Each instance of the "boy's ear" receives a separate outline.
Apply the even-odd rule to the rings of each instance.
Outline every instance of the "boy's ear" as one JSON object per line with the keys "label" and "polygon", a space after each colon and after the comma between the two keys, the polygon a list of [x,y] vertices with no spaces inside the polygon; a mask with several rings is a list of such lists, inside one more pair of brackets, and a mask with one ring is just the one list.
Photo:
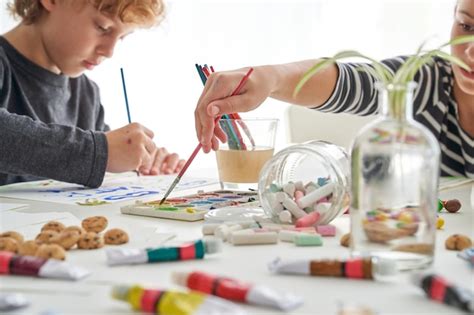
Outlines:
{"label": "boy's ear", "polygon": [[40,2],[43,7],[46,11],[51,12],[57,5],[58,0],[40,0]]}

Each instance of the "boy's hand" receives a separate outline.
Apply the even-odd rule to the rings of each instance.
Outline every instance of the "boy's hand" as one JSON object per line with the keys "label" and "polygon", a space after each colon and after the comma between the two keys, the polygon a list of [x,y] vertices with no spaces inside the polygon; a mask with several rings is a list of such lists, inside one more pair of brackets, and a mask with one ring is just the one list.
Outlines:
{"label": "boy's hand", "polygon": [[158,148],[156,151],[153,166],[147,174],[146,170],[139,169],[141,174],[148,175],[171,174],[180,172],[186,161],[179,158],[178,154],[174,153],[170,154],[165,148]]}
{"label": "boy's hand", "polygon": [[108,158],[106,170],[110,172],[121,172],[137,170],[145,170],[149,171],[152,167],[155,160],[155,154],[157,150],[156,146],[152,139],[154,136],[153,132],[145,127],[137,123],[132,123],[121,128],[107,132],[106,135],[108,146]]}

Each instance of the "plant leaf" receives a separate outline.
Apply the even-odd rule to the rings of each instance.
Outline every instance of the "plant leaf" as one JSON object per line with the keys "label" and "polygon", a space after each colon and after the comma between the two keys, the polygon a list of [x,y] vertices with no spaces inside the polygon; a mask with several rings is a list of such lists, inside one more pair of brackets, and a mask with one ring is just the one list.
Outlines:
{"label": "plant leaf", "polygon": [[375,69],[376,77],[381,81],[388,83],[392,75],[388,69],[381,63],[374,59],[366,56],[356,51],[352,50],[347,50],[335,54],[332,58],[328,58],[324,59],[317,63],[304,73],[303,77],[301,79],[298,83],[294,90],[293,97],[295,97],[310,78],[320,71],[328,67],[333,64],[335,64],[337,60],[356,57],[368,60],[372,62]]}
{"label": "plant leaf", "polygon": [[439,47],[440,48],[446,47],[447,46],[451,46],[468,43],[470,42],[474,42],[474,35],[461,35],[463,36],[459,36],[453,39]]}
{"label": "plant leaf", "polygon": [[440,50],[439,51],[435,51],[435,55],[451,62],[468,71],[472,71],[473,69],[470,68],[469,65],[468,65],[460,59],[455,56],[449,54]]}
{"label": "plant leaf", "polygon": [[327,58],[329,59],[324,59],[317,63],[313,66],[306,72],[298,83],[293,93],[293,97],[295,97],[310,78],[318,72],[326,68],[335,63],[336,59],[332,58]]}
{"label": "plant leaf", "polygon": [[441,49],[450,45],[457,45],[474,42],[474,35],[463,35],[452,39],[448,42],[435,49],[428,51],[423,51],[426,41],[421,44],[418,48],[415,55],[409,56],[398,69],[394,75],[387,66],[376,60],[362,54],[357,51],[351,50],[342,51],[336,54],[331,58],[326,58],[321,60],[305,72],[303,76],[296,86],[292,96],[295,97],[310,78],[320,71],[335,63],[341,59],[354,57],[364,59],[370,61],[373,68],[361,68],[365,71],[386,85],[391,84],[398,85],[402,85],[414,80],[416,73],[425,65],[433,61],[433,57],[437,56],[452,63],[457,65],[465,70],[472,71],[469,66],[459,58],[442,51]]}

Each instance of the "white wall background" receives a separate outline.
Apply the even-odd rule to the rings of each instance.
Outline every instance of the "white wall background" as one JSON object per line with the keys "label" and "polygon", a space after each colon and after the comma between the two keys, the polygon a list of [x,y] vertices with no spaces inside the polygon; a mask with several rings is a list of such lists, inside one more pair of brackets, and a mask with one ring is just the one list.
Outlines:
{"label": "white wall background", "polygon": [[[156,142],[185,157],[189,155],[197,143],[194,131],[193,111],[202,88],[194,63],[211,64],[218,70],[231,69],[244,66],[285,62],[331,55],[342,49],[355,49],[380,59],[387,57],[414,52],[421,42],[434,36],[433,45],[448,40],[455,0],[236,0],[167,0],[167,16],[164,22],[157,28],[136,33],[126,39],[116,50],[115,57],[88,74],[100,85],[106,113],[106,120],[113,129],[127,124],[127,119],[119,68],[124,67],[132,120],[140,122],[152,129],[156,135]],[[283,112],[287,105],[269,99],[256,111],[242,115],[248,117],[275,117],[283,119]],[[16,24],[5,11],[7,0],[0,0],[0,34]],[[277,146],[282,145],[286,140],[283,120],[278,135]],[[198,159],[200,164],[214,163],[213,157],[201,154]]]}

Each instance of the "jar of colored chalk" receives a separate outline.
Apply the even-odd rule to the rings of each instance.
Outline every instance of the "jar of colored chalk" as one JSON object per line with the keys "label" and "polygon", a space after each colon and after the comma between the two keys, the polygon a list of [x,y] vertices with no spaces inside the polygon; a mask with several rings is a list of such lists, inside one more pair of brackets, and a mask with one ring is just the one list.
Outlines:
{"label": "jar of colored chalk", "polygon": [[301,226],[323,225],[327,224],[347,210],[350,204],[350,176],[349,157],[343,148],[328,142],[320,141],[311,141],[289,147],[279,152],[265,164],[260,174],[259,185],[259,195],[262,207],[267,215],[271,216],[274,221],[281,223],[303,224]]}

